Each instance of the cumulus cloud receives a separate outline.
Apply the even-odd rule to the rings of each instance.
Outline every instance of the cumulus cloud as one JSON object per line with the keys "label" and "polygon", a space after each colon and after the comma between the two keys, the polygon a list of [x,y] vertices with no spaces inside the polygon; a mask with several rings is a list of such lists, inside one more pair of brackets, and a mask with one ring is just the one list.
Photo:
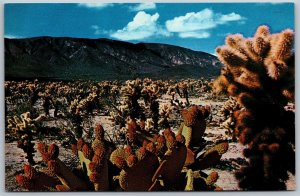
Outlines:
{"label": "cumulus cloud", "polygon": [[156,4],[154,3],[141,3],[135,6],[131,6],[128,8],[132,11],[138,11],[149,10],[156,9]]}
{"label": "cumulus cloud", "polygon": [[227,15],[221,15],[221,17],[219,19],[219,23],[222,24],[227,23],[225,22],[238,21],[243,20],[243,16],[242,18],[240,15],[233,12],[234,13],[231,13]]}
{"label": "cumulus cloud", "polygon": [[245,18],[233,12],[228,14],[214,13],[213,10],[207,8],[203,10],[198,12],[194,12],[186,13],[186,15],[176,17],[170,20],[167,20],[165,24],[168,31],[174,33],[178,33],[178,36],[183,38],[187,38],[191,37],[196,38],[206,38],[210,37],[210,33],[209,30],[210,30],[217,27],[217,26],[227,24],[231,22],[237,21],[241,21],[245,20]]}
{"label": "cumulus cloud", "polygon": [[143,11],[139,11],[135,16],[132,21],[128,23],[125,27],[119,30],[118,30],[110,35],[111,37],[126,41],[131,40],[139,40],[158,35],[168,36],[171,34],[170,33],[162,28],[157,22],[159,17],[158,13],[151,15]]}
{"label": "cumulus cloud", "polygon": [[102,8],[113,6],[113,4],[111,3],[79,3],[78,5],[79,7],[83,7],[97,9],[104,9]]}

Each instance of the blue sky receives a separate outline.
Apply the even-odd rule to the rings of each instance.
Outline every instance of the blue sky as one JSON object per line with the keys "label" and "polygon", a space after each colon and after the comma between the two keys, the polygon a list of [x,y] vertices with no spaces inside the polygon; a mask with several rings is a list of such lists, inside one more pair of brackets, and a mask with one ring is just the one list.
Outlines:
{"label": "blue sky", "polygon": [[294,5],[290,3],[178,3],[174,4],[166,3],[118,4],[106,4],[100,3],[96,4],[75,4],[6,4],[4,11],[4,37],[11,38],[22,38],[42,36],[67,37],[94,38],[108,38],[136,43],[140,42],[163,43],[181,46],[195,50],[208,52],[213,54],[216,47],[223,44],[226,36],[231,33],[241,33],[246,37],[253,35],[257,26],[264,24],[270,26],[272,32],[278,32],[284,29],[289,28],[294,29]]}

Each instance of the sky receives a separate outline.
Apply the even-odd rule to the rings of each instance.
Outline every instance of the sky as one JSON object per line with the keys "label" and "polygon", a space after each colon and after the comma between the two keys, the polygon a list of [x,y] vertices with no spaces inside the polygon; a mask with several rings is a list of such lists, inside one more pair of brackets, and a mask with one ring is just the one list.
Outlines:
{"label": "sky", "polygon": [[217,46],[224,44],[225,37],[229,34],[241,33],[246,37],[252,36],[259,25],[268,25],[273,33],[279,32],[287,28],[294,29],[294,5],[291,3],[142,3],[138,4],[118,3],[99,3],[95,4],[85,3],[55,3],[51,4],[47,3],[15,3],[13,4],[5,4],[4,11],[4,37],[9,38],[25,38],[43,36],[89,38],[106,38],[137,43],[141,42],[152,43],[162,43],[175,45],[198,51],[202,51],[214,54]]}

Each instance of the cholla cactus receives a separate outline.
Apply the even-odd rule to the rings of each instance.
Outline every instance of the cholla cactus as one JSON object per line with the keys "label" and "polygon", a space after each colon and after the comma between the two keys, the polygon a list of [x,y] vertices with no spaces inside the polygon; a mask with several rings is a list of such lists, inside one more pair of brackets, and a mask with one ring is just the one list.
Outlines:
{"label": "cholla cactus", "polygon": [[159,122],[163,127],[164,128],[170,128],[169,119],[170,121],[171,116],[172,116],[175,109],[174,105],[173,107],[170,103],[166,104],[161,104],[159,110],[159,114],[161,118]]}
{"label": "cholla cactus", "polygon": [[288,28],[279,33],[271,34],[267,26],[259,26],[253,38],[244,38],[241,34],[229,35],[226,39],[226,45],[216,49],[218,57],[225,66],[219,78],[215,84],[216,87],[226,92],[237,99],[237,101],[246,109],[242,111],[235,112],[236,123],[235,127],[239,135],[239,141],[243,144],[248,144],[248,148],[244,151],[244,155],[249,158],[250,163],[248,167],[242,169],[237,175],[240,182],[240,187],[249,190],[272,190],[285,189],[284,181],[288,178],[287,171],[295,172],[295,153],[290,144],[295,142],[295,114],[291,111],[286,111],[284,107],[289,101],[294,102],[294,92],[295,84],[294,71],[295,67],[294,62],[294,52],[293,48],[294,32]]}
{"label": "cholla cactus", "polygon": [[202,137],[205,131],[206,127],[206,123],[205,119],[209,116],[210,111],[210,107],[208,106],[194,106],[196,105],[192,106],[188,109],[183,110],[182,113],[183,119],[184,121],[178,131],[178,133],[182,134],[185,138],[185,143],[188,148],[191,148],[195,146],[199,146],[202,140]]}
{"label": "cholla cactus", "polygon": [[138,80],[134,80],[130,81],[131,80],[126,81],[126,86],[121,89],[122,94],[127,98],[127,104],[130,111],[129,111],[131,118],[136,118],[139,116],[141,109],[140,104],[139,106],[138,100],[141,96],[141,81],[137,79]]}
{"label": "cholla cactus", "polygon": [[221,117],[223,121],[220,125],[222,127],[226,129],[227,129],[228,134],[231,135],[232,139],[232,141],[236,141],[237,140],[236,136],[235,129],[236,120],[234,116],[234,112],[237,111],[241,110],[242,108],[234,98],[230,97],[223,105],[219,112],[218,112]]}
{"label": "cholla cactus", "polygon": [[158,85],[154,84],[150,84],[149,86],[145,86],[142,90],[141,92],[144,98],[145,104],[148,105],[148,103],[151,111],[151,114],[153,122],[153,126],[154,130],[158,130],[159,112],[159,104],[157,100],[157,99],[159,95],[160,89]]}
{"label": "cholla cactus", "polygon": [[44,117],[45,116],[41,115],[35,119],[31,119],[29,114],[31,113],[27,112],[22,114],[21,113],[20,117],[16,116],[8,120],[8,124],[7,128],[12,131],[12,133],[17,135],[18,139],[18,147],[22,149],[27,155],[26,157],[29,163],[34,165],[35,163],[33,158],[34,154],[34,143],[32,143],[33,137],[33,136],[36,130],[36,126],[35,123],[41,121]]}
{"label": "cholla cactus", "polygon": [[64,190],[68,190],[69,191],[74,190],[78,191],[83,190],[87,190],[87,185],[83,180],[79,178],[58,158],[59,154],[59,147],[54,144],[52,144],[48,146],[45,144],[41,143],[38,145],[38,149],[40,152],[44,161],[48,164],[48,170],[56,177],[60,180],[61,184],[60,186],[56,187],[57,190],[62,189],[60,188],[64,187]]}
{"label": "cholla cactus", "polygon": [[85,175],[89,177],[90,181],[94,184],[94,189],[97,191],[104,191],[109,189],[108,159],[111,153],[114,148],[114,146],[104,139],[104,130],[101,124],[97,124],[95,130],[95,137],[91,144],[84,142],[82,138],[77,141],[77,145],[73,145],[73,151],[77,152],[80,162],[82,169],[86,168],[86,172]]}
{"label": "cholla cactus", "polygon": [[131,144],[135,142],[136,142],[137,138],[137,133],[136,133],[139,128],[139,127],[135,120],[134,119],[130,119],[127,124],[127,131],[126,135],[127,141]]}
{"label": "cholla cactus", "polygon": [[98,99],[99,97],[96,92],[92,92],[85,98],[81,99],[77,98],[72,101],[70,105],[70,111],[73,113],[79,113],[81,111],[85,111],[85,110],[90,114],[92,114],[94,108],[96,108],[98,103]]}
{"label": "cholla cactus", "polygon": [[43,103],[42,105],[46,116],[50,116],[49,110],[50,108],[51,103],[53,105],[54,105],[53,98],[50,93],[49,90],[45,90],[47,91],[45,93],[41,93],[41,92],[37,95],[43,99]]}
{"label": "cholla cactus", "polygon": [[[33,169],[31,170],[40,175],[33,175],[32,177],[27,174],[26,169],[24,175],[17,175],[16,178],[17,182],[23,187],[29,190],[39,191],[46,190],[51,190],[55,189],[59,191],[85,191],[89,190],[102,191],[109,190],[110,182],[108,171],[108,159],[113,148],[104,138],[104,131],[102,125],[98,125],[95,129],[95,138],[91,144],[85,142],[82,138],[78,140],[76,144],[72,145],[72,150],[78,157],[81,165],[76,169],[72,171],[59,159],[59,148],[55,144],[47,145],[44,143],[39,143],[37,147],[42,156],[44,162],[46,162],[48,166],[45,172],[39,172]],[[43,179],[49,179],[49,181],[45,180]]]}
{"label": "cholla cactus", "polygon": [[181,89],[183,97],[186,99],[186,105],[189,106],[190,104],[188,98],[188,86],[189,86],[188,82],[184,81],[183,82],[179,84],[179,88]]}

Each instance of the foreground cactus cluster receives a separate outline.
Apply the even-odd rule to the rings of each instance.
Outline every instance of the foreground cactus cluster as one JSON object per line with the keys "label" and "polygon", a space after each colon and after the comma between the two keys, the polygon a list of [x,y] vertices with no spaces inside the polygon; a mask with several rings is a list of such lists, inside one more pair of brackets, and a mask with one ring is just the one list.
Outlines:
{"label": "foreground cactus cluster", "polygon": [[253,38],[245,38],[239,34],[229,35],[226,39],[226,45],[220,47],[216,49],[218,57],[225,66],[220,76],[214,83],[216,91],[220,92],[224,92],[234,97],[246,110],[239,110],[234,113],[234,117],[236,120],[235,130],[239,133],[239,141],[243,144],[248,145],[243,154],[249,159],[249,166],[242,168],[236,175],[239,181],[239,186],[244,189],[249,190],[281,190],[286,189],[284,182],[288,179],[288,172],[295,173],[295,152],[292,146],[295,142],[295,112],[285,110],[286,104],[294,102],[295,82],[295,62],[293,45],[294,41],[294,31],[287,29],[279,33],[271,34],[268,26],[259,26]]}
{"label": "foreground cactus cluster", "polygon": [[[196,156],[186,145],[186,140],[182,132],[175,133],[169,128],[165,129],[162,134],[157,134],[145,136],[144,134],[139,132],[140,128],[134,120],[128,121],[128,132],[134,132],[134,138],[128,145],[122,146],[117,146],[113,143],[106,140],[104,136],[105,132],[101,124],[95,125],[93,141],[87,142],[81,137],[71,146],[73,153],[78,157],[79,163],[78,167],[69,168],[59,157],[59,150],[58,146],[54,144],[48,145],[44,143],[39,143],[37,147],[41,155],[43,162],[48,166],[41,170],[37,170],[32,165],[24,165],[24,174],[18,174],[16,177],[18,184],[24,188],[31,191],[92,191],[109,191],[113,190],[120,191],[166,191],[185,190],[189,191],[194,190],[222,190],[215,183],[219,177],[216,171],[208,175],[200,170],[216,165],[220,160],[221,156],[228,150],[228,142],[224,142],[216,145],[203,152],[199,159]],[[203,114],[193,117],[194,121],[204,120]],[[197,106],[197,110],[201,113],[201,109],[208,112],[204,106]],[[195,136],[191,133],[184,133],[189,136],[191,142]],[[188,131],[197,131],[198,126],[194,130],[188,129]],[[196,141],[192,145],[197,146]],[[196,106],[192,106],[191,111]],[[142,143],[140,138],[144,138]],[[199,130],[204,133],[205,127],[204,130]]]}

